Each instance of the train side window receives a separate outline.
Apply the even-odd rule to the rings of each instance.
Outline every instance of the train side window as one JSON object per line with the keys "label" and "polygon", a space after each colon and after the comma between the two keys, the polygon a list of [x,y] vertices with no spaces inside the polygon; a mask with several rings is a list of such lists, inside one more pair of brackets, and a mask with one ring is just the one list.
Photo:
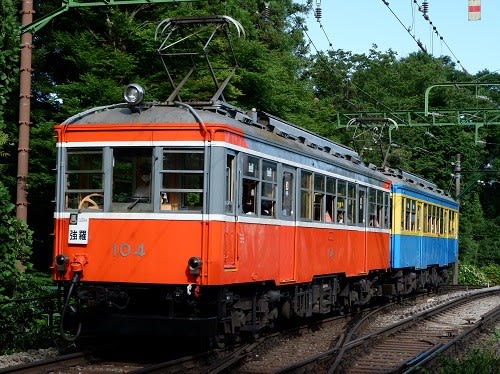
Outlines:
{"label": "train side window", "polygon": [[225,177],[226,183],[225,190],[226,188],[225,195],[225,205],[224,209],[226,213],[234,213],[234,195],[235,179],[234,175],[235,171],[235,156],[231,154],[227,154],[226,161]]}
{"label": "train side window", "polygon": [[336,182],[335,178],[327,177],[326,180],[326,193],[325,200],[326,198],[325,209],[325,222],[329,223],[333,222],[335,209],[336,187]]}
{"label": "train side window", "polygon": [[67,154],[65,205],[65,209],[93,209],[102,210],[104,198],[103,167],[103,154],[102,149],[68,149]]}
{"label": "train side window", "polygon": [[421,233],[422,231],[422,209],[423,203],[421,202],[416,202],[417,205],[415,206],[417,207],[416,214],[416,227],[415,229],[416,231]]}
{"label": "train side window", "polygon": [[313,213],[313,217],[314,221],[325,221],[324,207],[323,205],[325,189],[325,176],[318,174],[314,174],[314,192]]}
{"label": "train side window", "polygon": [[351,183],[349,181],[347,190],[348,194],[347,199],[347,218],[346,216],[347,221],[346,222],[351,225],[355,224],[356,216],[356,185],[353,183]]}
{"label": "train side window", "polygon": [[[365,224],[366,204],[366,187],[358,186],[358,221],[357,221],[359,225],[363,225]],[[368,223],[372,226],[374,225],[374,221],[372,221]]]}
{"label": "train side window", "polygon": [[173,211],[180,210],[201,212],[203,205],[204,173],[204,154],[201,148],[189,148],[184,149],[163,149],[163,157],[162,170],[160,170],[161,182],[160,190],[161,202],[160,210]]}
{"label": "train side window", "polygon": [[282,217],[293,217],[294,213],[293,208],[294,210],[294,174],[285,170],[283,173],[282,198]]}
{"label": "train side window", "polygon": [[392,218],[392,214],[390,202],[391,202],[391,197],[389,193],[384,191],[383,196],[383,207],[384,212],[382,213],[384,217],[381,217],[379,222],[385,222],[385,228],[390,228],[391,226]]}
{"label": "train side window", "polygon": [[443,233],[444,235],[448,235],[449,223],[449,210],[447,209],[443,209]]}
{"label": "train side window", "polygon": [[259,186],[260,177],[259,170],[259,159],[255,157],[244,154],[242,154],[242,170],[243,174],[242,183],[242,191],[241,212],[245,214],[254,215],[258,214],[257,209]]}
{"label": "train side window", "polygon": [[444,209],[441,207],[439,207],[439,235],[443,235],[444,233]]}
{"label": "train side window", "polygon": [[368,202],[369,226],[374,227],[381,227],[384,223],[384,193],[381,191],[371,188],[370,188],[368,192]]}
{"label": "train side window", "polygon": [[416,201],[412,199],[406,198],[404,198],[405,203],[404,206],[404,216],[403,229],[407,231],[415,231],[416,229]]}
{"label": "train side window", "polygon": [[337,202],[335,218],[335,222],[340,224],[344,224],[345,222],[346,197],[347,191],[346,182],[344,181],[338,180],[337,189]]}
{"label": "train side window", "polygon": [[450,211],[450,223],[449,221],[450,226],[449,231],[451,236],[455,237],[456,235],[456,229],[457,221],[456,216],[457,218],[457,213],[454,211]]}
{"label": "train side window", "polygon": [[412,232],[416,231],[416,221],[417,217],[416,206],[416,202],[415,200],[411,200],[411,212],[410,225],[410,229]]}
{"label": "train side window", "polygon": [[428,213],[429,215],[428,209],[428,205],[429,204],[425,203],[423,205],[423,231],[424,233],[428,233],[429,231],[429,224]]}
{"label": "train side window", "polygon": [[435,208],[437,208],[433,205],[429,205],[428,224],[429,229],[429,233],[436,233],[436,225]]}
{"label": "train side window", "polygon": [[264,160],[262,163],[262,173],[261,180],[262,178],[261,189],[261,208],[260,213],[262,216],[275,217],[276,198],[277,184],[277,167],[276,163]]}
{"label": "train side window", "polygon": [[312,173],[307,171],[301,170],[301,190],[300,197],[301,195],[300,205],[301,203],[300,217],[303,219],[308,220],[312,219],[312,189],[313,185],[312,180]]}

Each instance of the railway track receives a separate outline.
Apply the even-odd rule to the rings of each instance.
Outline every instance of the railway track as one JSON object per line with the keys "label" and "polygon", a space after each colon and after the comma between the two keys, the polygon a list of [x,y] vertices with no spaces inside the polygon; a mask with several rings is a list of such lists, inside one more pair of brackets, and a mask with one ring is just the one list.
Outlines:
{"label": "railway track", "polygon": [[[448,300],[439,304],[433,301],[433,297],[427,297],[427,302],[418,302],[411,308],[415,312],[408,312],[405,307],[389,304],[366,313],[357,322],[338,324],[334,327],[323,326],[321,335],[311,331],[303,333],[287,342],[276,342],[268,350],[265,357],[259,357],[256,352],[248,356],[244,365],[238,367],[238,373],[289,373],[302,372],[359,373],[398,372],[409,371],[418,365],[427,365],[438,354],[443,352],[458,341],[490,321],[498,319],[500,311],[500,288],[492,289],[486,291],[478,290],[467,292],[462,289],[460,294],[450,295]],[[322,342],[324,349],[318,349],[318,342]],[[314,351],[304,357],[303,352]],[[401,320],[393,322],[398,315]],[[386,319],[387,315],[392,315],[392,319]]]}
{"label": "railway track", "polygon": [[437,355],[445,352],[458,342],[485,325],[500,318],[500,288],[496,287],[489,290],[483,290],[467,294],[430,309],[421,312],[393,325],[380,327],[374,322],[365,327],[367,321],[363,321],[353,329],[350,338],[345,341],[328,372],[358,373],[379,372],[411,372],[420,366],[429,364]]}
{"label": "railway track", "polygon": [[86,352],[77,352],[37,361],[13,366],[0,369],[0,374],[14,374],[21,373],[26,374],[57,373],[72,367],[80,367],[89,365],[94,361]]}
{"label": "railway track", "polygon": [[[411,307],[393,304],[363,312],[356,321],[353,315],[331,318],[261,338],[252,343],[175,358],[161,363],[111,362],[83,353],[60,356],[53,359],[1,369],[0,374],[7,373],[101,373],[105,372],[143,374],[148,373],[224,373],[228,372],[249,373],[276,373],[309,372],[352,373],[410,371],[419,365],[428,365],[437,354],[441,353],[482,325],[499,318],[500,310],[500,287],[491,289],[455,292],[439,305],[433,302],[434,296],[422,297],[422,301],[414,300]],[[392,314],[392,320],[386,317]]]}

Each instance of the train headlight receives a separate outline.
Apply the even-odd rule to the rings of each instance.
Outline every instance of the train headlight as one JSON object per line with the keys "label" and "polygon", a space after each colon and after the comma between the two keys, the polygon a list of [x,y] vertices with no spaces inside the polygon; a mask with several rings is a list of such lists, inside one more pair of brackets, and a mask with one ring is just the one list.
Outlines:
{"label": "train headlight", "polygon": [[133,83],[128,85],[127,86],[124,91],[124,100],[129,104],[133,106],[135,106],[141,104],[144,98],[144,95],[145,91],[140,85]]}
{"label": "train headlight", "polygon": [[200,258],[198,257],[190,257],[188,261],[188,265],[190,274],[195,275],[199,275],[201,270],[202,262]]}
{"label": "train headlight", "polygon": [[57,257],[56,255],[54,262],[55,262],[56,270],[59,272],[65,272],[66,270],[66,268],[69,262],[69,258],[67,256],[63,255],[58,255]]}

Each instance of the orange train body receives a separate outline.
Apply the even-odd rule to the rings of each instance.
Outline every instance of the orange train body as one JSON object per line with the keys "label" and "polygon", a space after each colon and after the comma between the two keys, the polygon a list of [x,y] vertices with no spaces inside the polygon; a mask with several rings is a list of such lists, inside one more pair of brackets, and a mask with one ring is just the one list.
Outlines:
{"label": "orange train body", "polygon": [[[87,245],[67,245],[68,220],[64,219],[56,226],[63,235],[57,235],[57,254],[65,254],[72,258],[84,255],[86,262],[81,282],[104,282],[162,284],[184,284],[196,282],[203,286],[213,286],[260,281],[271,281],[278,285],[282,284],[311,282],[314,276],[320,274],[343,273],[348,276],[363,275],[374,269],[385,269],[389,267],[388,247],[389,235],[377,233],[318,227],[313,228],[252,223],[232,223],[217,221],[199,221],[167,219],[132,219],[122,220],[94,217],[90,216]],[[186,259],[192,256],[199,256],[204,264],[200,277],[195,279],[186,271]],[[67,280],[72,277],[68,269]]]}

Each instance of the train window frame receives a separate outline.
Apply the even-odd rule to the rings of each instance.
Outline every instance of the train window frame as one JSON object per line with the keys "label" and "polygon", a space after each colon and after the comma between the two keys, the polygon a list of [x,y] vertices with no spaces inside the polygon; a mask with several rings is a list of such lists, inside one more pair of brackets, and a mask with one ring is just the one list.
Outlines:
{"label": "train window frame", "polygon": [[[162,156],[159,173],[160,188],[159,193],[161,197],[160,202],[160,211],[165,212],[184,212],[188,213],[197,212],[202,213],[204,208],[206,178],[205,177],[206,160],[204,147],[174,147],[170,148],[164,147],[161,153]],[[166,156],[175,154],[179,158],[175,161],[178,165],[169,165],[170,160]],[[194,157],[196,155],[201,156],[197,161],[195,158],[189,161],[188,157]],[[168,178],[173,176],[175,178]]]}
{"label": "train window frame", "polygon": [[378,228],[386,228],[390,227],[389,214],[389,195],[387,192],[380,190],[376,188],[370,187],[368,190],[368,226]]}
{"label": "train window frame", "polygon": [[391,199],[391,194],[388,192],[383,192],[383,202],[384,206],[383,219],[382,217],[384,224],[384,228],[389,229],[392,227],[392,222],[393,216],[392,218]]}
{"label": "train window frame", "polygon": [[334,223],[335,211],[336,203],[336,199],[337,179],[328,175],[326,178],[325,195],[325,222],[330,223]]}
{"label": "train window frame", "polygon": [[227,214],[234,214],[236,194],[236,154],[232,152],[227,152],[226,155],[225,180],[225,189],[224,212]]}
{"label": "train window frame", "polygon": [[345,215],[346,217],[347,191],[347,181],[338,178],[337,183],[337,198],[335,216],[335,223],[340,224],[346,224]]}
{"label": "train window frame", "polygon": [[312,209],[313,207],[313,172],[305,170],[301,170],[300,173],[300,219],[304,221],[312,221],[313,215]]}
{"label": "train window frame", "polygon": [[326,180],[324,175],[318,173],[314,173],[313,180],[313,207],[312,211],[313,215],[313,221],[324,222],[325,220],[325,205],[324,207],[325,200]]}
{"label": "train window frame", "polygon": [[280,218],[288,220],[295,220],[295,198],[296,200],[295,191],[295,187],[297,171],[285,165],[283,165],[281,176],[281,213]]}
{"label": "train window frame", "polygon": [[346,214],[344,218],[347,225],[356,225],[357,220],[356,215],[357,217],[357,185],[352,182],[347,182],[347,198]]}
{"label": "train window frame", "polygon": [[110,197],[111,202],[110,211],[131,213],[142,212],[153,212],[154,160],[153,153],[155,147],[145,147],[117,146],[111,148],[110,154],[111,160],[110,176],[111,180]]}
{"label": "train window frame", "polygon": [[367,186],[357,185],[356,214],[357,212],[356,225],[364,227],[367,223],[366,219],[367,211]]}
{"label": "train window frame", "polygon": [[276,218],[276,207],[278,184],[277,176],[278,168],[278,163],[264,159],[260,161],[262,162],[261,166],[260,199],[260,209],[259,214],[268,218]]}
{"label": "train window frame", "polygon": [[258,212],[257,208],[259,203],[260,185],[260,177],[259,173],[260,167],[260,158],[246,153],[239,153],[239,162],[241,174],[241,179],[240,183],[241,189],[241,195],[239,207],[239,214],[257,216]]}
{"label": "train window frame", "polygon": [[[69,211],[82,210],[91,210],[104,211],[105,178],[104,167],[104,152],[103,148],[68,148],[65,153],[64,186],[64,209]],[[93,156],[99,156],[89,160],[81,159],[76,161],[79,166],[84,162],[97,162],[99,165],[91,165],[84,169],[80,167],[73,167],[72,164],[73,156]],[[73,180],[73,176],[82,176],[82,179]]]}

